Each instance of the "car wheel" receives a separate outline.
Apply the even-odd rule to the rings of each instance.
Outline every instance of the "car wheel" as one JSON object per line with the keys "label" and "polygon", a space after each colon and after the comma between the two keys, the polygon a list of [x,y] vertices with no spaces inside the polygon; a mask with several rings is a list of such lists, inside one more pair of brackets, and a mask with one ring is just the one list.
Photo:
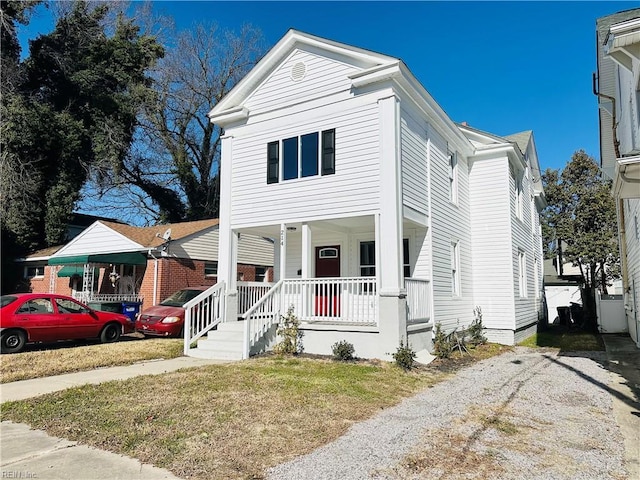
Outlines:
{"label": "car wheel", "polygon": [[1,336],[0,345],[0,349],[2,353],[17,353],[21,351],[24,347],[26,343],[27,338],[25,333],[19,330],[9,330],[11,331],[2,332]]}
{"label": "car wheel", "polygon": [[109,343],[117,341],[119,339],[121,331],[120,326],[117,324],[112,323],[105,326],[100,335],[100,339],[102,343]]}

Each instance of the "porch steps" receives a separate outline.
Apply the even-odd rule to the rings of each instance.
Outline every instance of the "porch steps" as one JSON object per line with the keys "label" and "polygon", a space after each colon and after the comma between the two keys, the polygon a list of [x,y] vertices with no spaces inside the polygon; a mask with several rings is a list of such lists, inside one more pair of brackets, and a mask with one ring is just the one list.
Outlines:
{"label": "porch steps", "polygon": [[197,348],[189,350],[189,355],[194,357],[203,358],[225,360],[242,360],[243,344],[244,322],[223,322],[218,325],[216,330],[209,331],[206,337],[200,338],[197,342]]}

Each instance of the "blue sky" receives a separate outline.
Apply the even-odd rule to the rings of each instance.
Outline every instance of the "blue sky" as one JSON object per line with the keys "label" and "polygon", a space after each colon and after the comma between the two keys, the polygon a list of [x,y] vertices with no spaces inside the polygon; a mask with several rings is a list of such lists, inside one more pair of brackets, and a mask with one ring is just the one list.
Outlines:
{"label": "blue sky", "polygon": [[[383,2],[350,2],[328,1],[321,2],[155,1],[154,10],[173,17],[181,30],[199,21],[215,21],[222,27],[238,31],[243,24],[250,24],[262,31],[267,47],[272,46],[291,28],[374,51],[401,58],[452,119],[498,135],[506,135],[533,129],[542,168],[563,168],[575,150],[583,149],[599,161],[598,121],[596,97],[592,94],[592,74],[596,69],[595,22],[598,17],[640,6],[638,2],[457,2]],[[47,12],[38,12],[28,29],[22,31],[23,38],[52,29],[52,24]]]}

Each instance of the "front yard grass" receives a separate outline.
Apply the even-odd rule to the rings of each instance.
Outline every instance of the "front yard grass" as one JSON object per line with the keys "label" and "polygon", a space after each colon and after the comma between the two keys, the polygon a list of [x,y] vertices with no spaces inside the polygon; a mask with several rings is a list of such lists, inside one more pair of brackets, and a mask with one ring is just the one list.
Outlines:
{"label": "front yard grass", "polygon": [[25,423],[54,435],[132,457],[170,470],[176,475],[193,479],[263,478],[266,469],[311,451],[345,433],[352,424],[370,417],[382,409],[390,407],[420,390],[441,381],[469,362],[501,353],[509,348],[488,345],[472,350],[470,355],[449,360],[438,360],[405,373],[392,363],[363,361],[342,363],[319,357],[282,357],[267,355],[236,363],[207,366],[154,376],[146,376],[71,389],[20,402],[7,402],[2,405],[1,419]]}
{"label": "front yard grass", "polygon": [[0,383],[4,383],[74,372],[90,370],[103,367],[127,365],[146,360],[175,358],[181,356],[183,352],[183,340],[162,338],[154,339],[145,339],[132,335],[123,337],[118,343],[79,345],[70,342],[64,342],[47,346],[43,349],[30,349],[21,353],[0,356]]}

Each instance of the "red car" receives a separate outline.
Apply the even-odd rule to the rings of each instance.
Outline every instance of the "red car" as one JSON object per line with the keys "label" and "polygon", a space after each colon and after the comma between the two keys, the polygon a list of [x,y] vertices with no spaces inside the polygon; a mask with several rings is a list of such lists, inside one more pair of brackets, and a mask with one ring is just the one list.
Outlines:
{"label": "red car", "polygon": [[97,338],[104,343],[117,341],[121,334],[134,332],[133,322],[125,315],[94,310],[72,298],[64,295],[36,293],[25,293],[0,296],[0,349],[2,353],[18,353],[30,342],[51,342],[62,340]]}
{"label": "red car", "polygon": [[183,331],[185,312],[183,305],[211,287],[209,286],[196,286],[185,288],[174,293],[159,304],[146,309],[137,316],[135,330],[147,336],[183,337]]}

